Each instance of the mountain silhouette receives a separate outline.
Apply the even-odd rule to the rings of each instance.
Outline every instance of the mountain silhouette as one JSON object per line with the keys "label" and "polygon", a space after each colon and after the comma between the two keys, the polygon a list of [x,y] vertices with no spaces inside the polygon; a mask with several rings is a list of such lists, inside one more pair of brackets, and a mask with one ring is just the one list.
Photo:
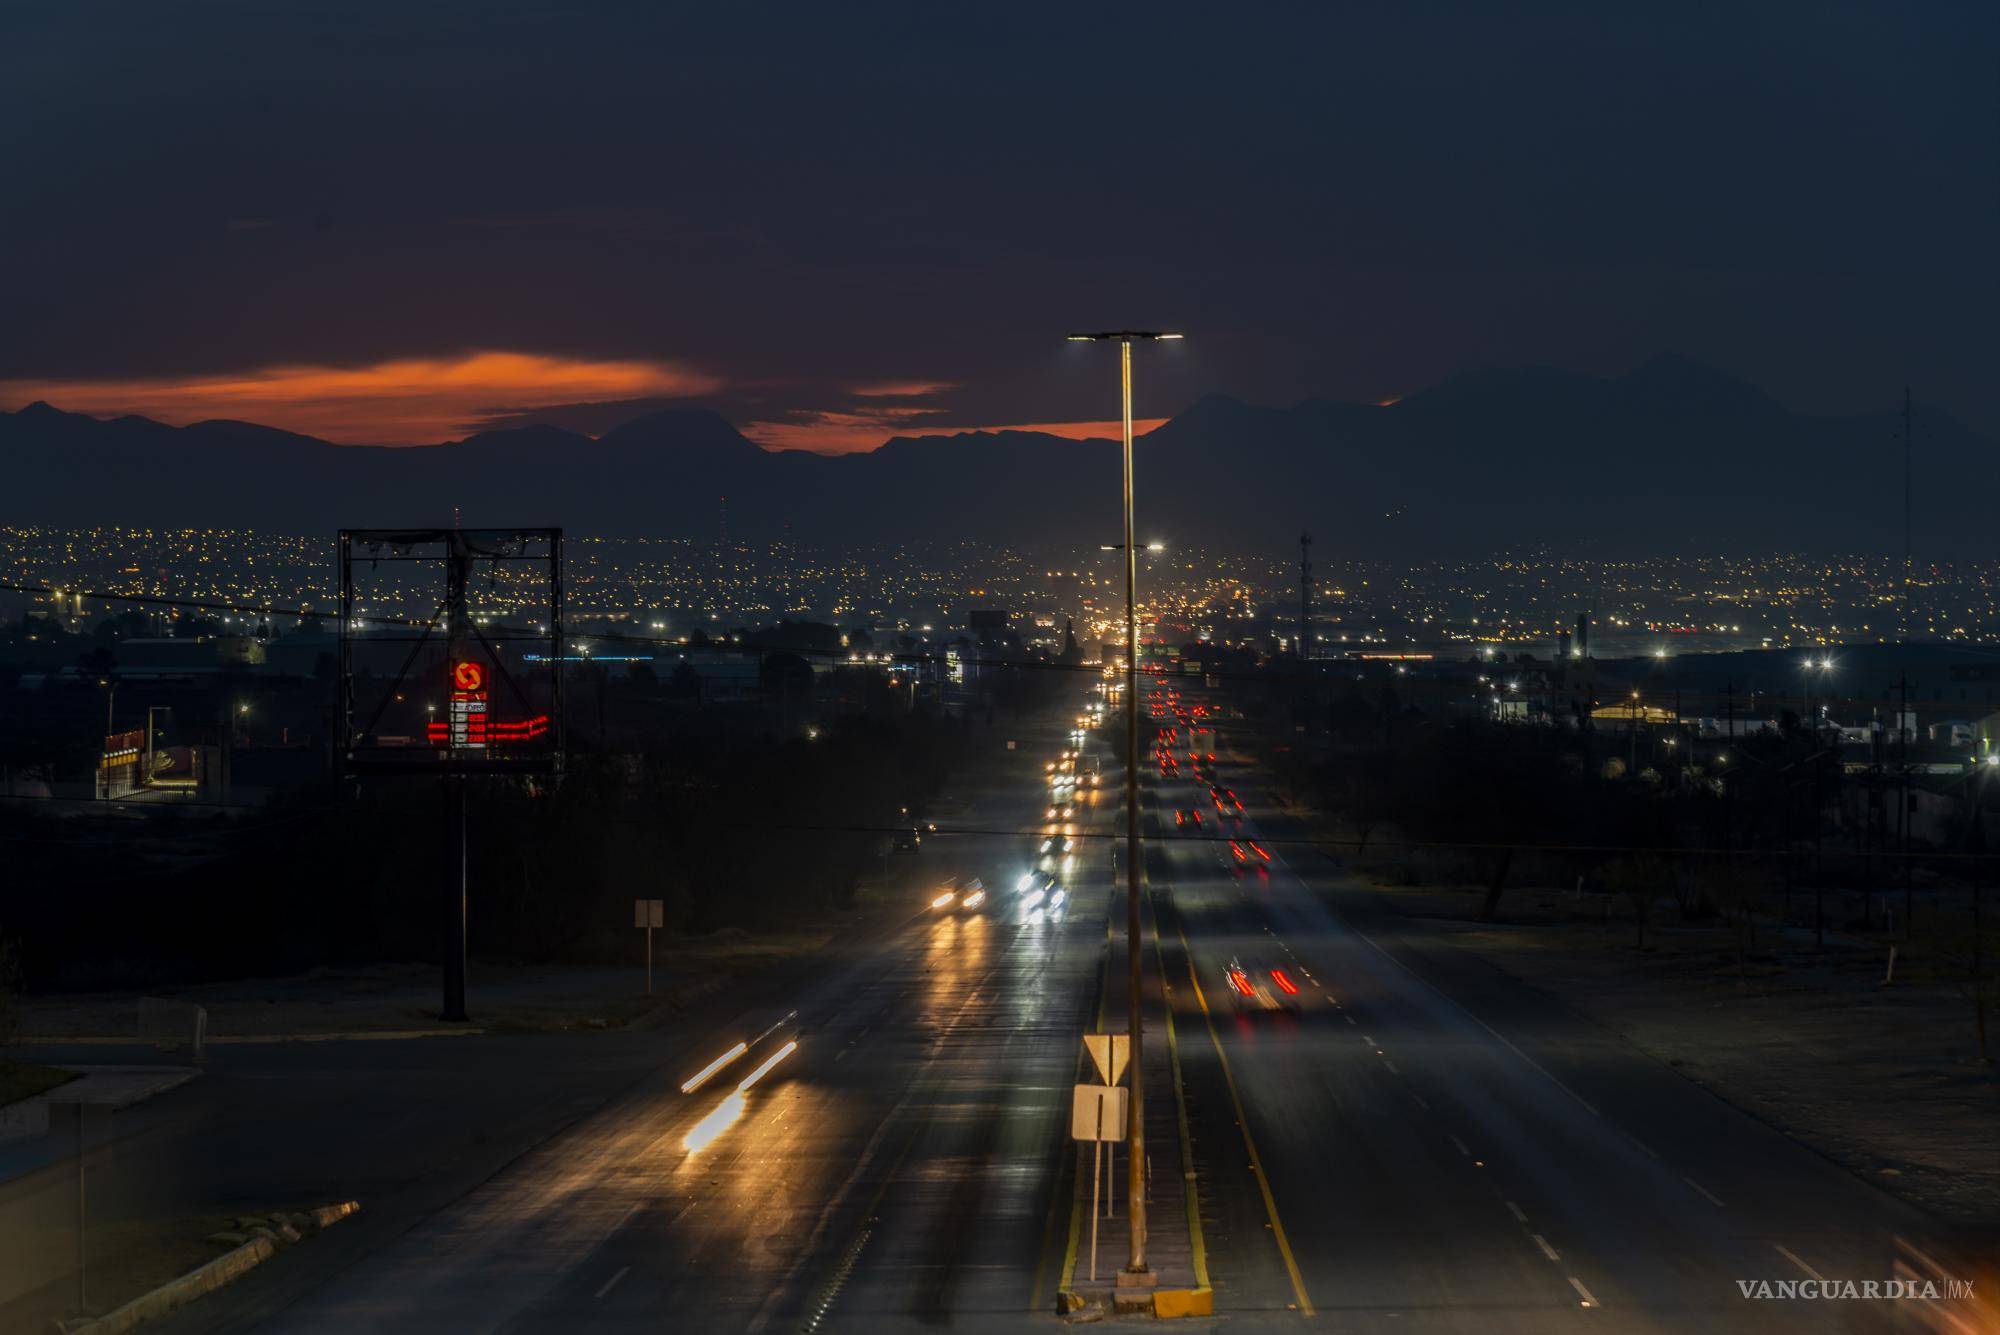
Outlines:
{"label": "mountain silhouette", "polygon": [[[1614,555],[1901,551],[1902,454],[1897,412],[1818,417],[1789,411],[1752,385],[1684,357],[1662,356],[1610,379],[1545,367],[1467,371],[1385,406],[1309,399],[1284,410],[1208,394],[1138,442],[1137,508],[1142,539],[1279,556],[1304,524],[1328,556],[1420,561],[1532,548]],[[918,539],[1027,547],[1117,541],[1121,530],[1117,443],[1012,431],[893,437],[871,452],[839,456],[762,449],[707,409],[672,409],[631,420],[596,438],[545,424],[491,431],[425,448],[345,446],[252,423],[212,420],[177,428],[138,417],[98,419],[37,402],[0,417],[0,522],[18,525],[218,526],[292,532],[448,523],[455,507],[468,524],[559,524],[577,534],[849,544]],[[2000,546],[1978,500],[1987,488],[1993,444],[1934,409],[1919,412],[1915,499],[1917,550],[1930,556],[1992,557]]]}

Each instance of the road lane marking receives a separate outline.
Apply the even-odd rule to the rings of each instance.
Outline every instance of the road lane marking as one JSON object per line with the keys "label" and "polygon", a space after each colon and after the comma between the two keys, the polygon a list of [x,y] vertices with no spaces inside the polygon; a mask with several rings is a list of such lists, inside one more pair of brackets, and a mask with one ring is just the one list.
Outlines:
{"label": "road lane marking", "polygon": [[1371,1036],[1364,1033],[1362,1036],[1365,1043],[1371,1047],[1375,1046],[1375,1040],[1373,1040]]}
{"label": "road lane marking", "polygon": [[1527,1217],[1525,1214],[1515,1202],[1510,1200],[1505,1203],[1518,1222],[1527,1223]]}
{"label": "road lane marking", "polygon": [[1199,979],[1191,947],[1176,913],[1176,931],[1182,942],[1185,962],[1193,989],[1221,1067],[1255,1176],[1264,1202],[1275,1240],[1282,1257],[1302,1315],[1311,1317],[1315,1312],[1278,1213],[1274,1197],[1251,1132],[1248,1118],[1233,1078],[1233,1074]]}
{"label": "road lane marking", "polygon": [[1569,1276],[1568,1281],[1579,1295],[1583,1306],[1588,1307],[1597,1307],[1596,1301],[1587,1288],[1574,1276]]}
{"label": "road lane marking", "polygon": [[593,1296],[598,1299],[604,1298],[610,1291],[629,1272],[630,1266],[620,1268]]}
{"label": "road lane marking", "polygon": [[1470,1157],[1469,1150],[1462,1140],[1454,1134],[1448,1133],[1448,1137],[1461,1155],[1466,1157]]}
{"label": "road lane marking", "polygon": [[1559,1262],[1561,1258],[1554,1248],[1550,1245],[1541,1234],[1530,1234],[1533,1240],[1549,1260]]}
{"label": "road lane marking", "polygon": [[1694,1190],[1718,1208],[1727,1208],[1722,1201],[1690,1177],[1683,1175],[1683,1181]]}
{"label": "road lane marking", "polygon": [[1471,1020],[1594,1116],[1600,1115],[1597,1109],[1503,1035],[1461,1003],[1425,978],[1360,929],[1354,926],[1335,910],[1335,915],[1344,927],[1366,942],[1387,960]]}
{"label": "road lane marking", "polygon": [[[1201,1226],[1199,1193],[1173,1005],[1164,1007],[1166,1037],[1174,1088],[1184,1183],[1184,1200],[1189,1230],[1192,1266],[1197,1289],[1212,1289],[1208,1267],[1204,1232]],[[1148,892],[1147,905],[1152,911],[1153,940],[1163,995],[1171,995],[1154,897]]]}
{"label": "road lane marking", "polygon": [[1628,1134],[1628,1139],[1655,1160],[1660,1160],[1662,1156],[1645,1142]]}
{"label": "road lane marking", "polygon": [[1774,1245],[1777,1251],[1813,1279],[1825,1283],[1825,1277],[1783,1245]]}
{"label": "road lane marking", "polygon": [[1352,1015],[1346,1015],[1344,1017],[1347,1023],[1351,1025],[1357,1025],[1356,1021]]}
{"label": "road lane marking", "polygon": [[1430,1106],[1424,1098],[1420,1095],[1412,1095],[1415,1101],[1422,1110],[1429,1111]]}
{"label": "road lane marking", "polygon": [[1384,1062],[1385,1067],[1393,1074],[1400,1075],[1400,1072],[1393,1061],[1389,1061],[1385,1057]]}

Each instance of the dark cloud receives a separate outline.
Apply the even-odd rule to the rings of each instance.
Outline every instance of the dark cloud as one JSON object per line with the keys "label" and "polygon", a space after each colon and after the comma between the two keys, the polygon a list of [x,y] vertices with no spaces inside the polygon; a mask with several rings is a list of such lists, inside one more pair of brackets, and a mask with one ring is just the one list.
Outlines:
{"label": "dark cloud", "polygon": [[[718,402],[740,421],[784,424],[881,415],[855,388],[893,382],[954,385],[922,400],[948,425],[1108,418],[1105,367],[1058,342],[1071,327],[1156,321],[1194,332],[1184,351],[1145,359],[1142,413],[1170,413],[1210,388],[1281,403],[1312,395],[1374,400],[1472,365],[1542,362],[1613,373],[1669,347],[1745,375],[1799,408],[1833,411],[1887,403],[1906,379],[1989,431],[2000,426],[1988,365],[2000,209],[1994,109],[1995,7],[1984,4],[1149,6],[1143,14],[1085,6],[689,6],[482,3],[133,4],[10,8],[0,18],[0,251],[0,373],[12,381],[191,376],[275,365],[351,366],[493,348],[568,360],[643,359],[704,367],[728,387]],[[624,404],[544,409],[551,419],[600,425]]]}

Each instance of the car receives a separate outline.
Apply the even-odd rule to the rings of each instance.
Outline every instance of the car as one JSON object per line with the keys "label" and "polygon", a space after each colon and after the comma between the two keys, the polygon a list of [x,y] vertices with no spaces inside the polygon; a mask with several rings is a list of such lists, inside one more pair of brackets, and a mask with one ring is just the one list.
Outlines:
{"label": "car", "polygon": [[906,829],[899,828],[892,837],[892,851],[899,853],[916,853],[920,851],[922,839],[920,830],[914,826]]}
{"label": "car", "polygon": [[1295,1008],[1301,988],[1292,975],[1295,966],[1270,964],[1262,962],[1248,963],[1234,956],[1224,968],[1224,980],[1233,999],[1240,1007],[1270,1010]]}

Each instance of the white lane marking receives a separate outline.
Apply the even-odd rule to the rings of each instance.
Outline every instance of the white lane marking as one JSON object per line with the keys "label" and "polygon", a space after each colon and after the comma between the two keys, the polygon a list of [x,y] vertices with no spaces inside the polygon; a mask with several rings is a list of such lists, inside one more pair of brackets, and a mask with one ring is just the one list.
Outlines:
{"label": "white lane marking", "polygon": [[1412,1095],[1415,1101],[1422,1110],[1429,1111],[1430,1106],[1424,1098],[1420,1095]]}
{"label": "white lane marking", "polygon": [[1519,1222],[1526,1223],[1527,1217],[1517,1204],[1511,1201],[1504,1202],[1510,1211]]}
{"label": "white lane marking", "polygon": [[1341,925],[1366,942],[1387,960],[1483,1029],[1518,1057],[1556,1086],[1594,1116],[1600,1115],[1597,1109],[1481,1018],[1395,956],[1366,933],[1341,918]]}
{"label": "white lane marking", "polygon": [[1560,1256],[1541,1234],[1530,1234],[1533,1240],[1548,1259],[1552,1261],[1560,1261]]}
{"label": "white lane marking", "polygon": [[1395,1064],[1385,1058],[1383,1063],[1389,1071],[1393,1074],[1401,1075]]}
{"label": "white lane marking", "polygon": [[1364,1033],[1362,1036],[1365,1043],[1372,1047],[1375,1043],[1371,1036]]}
{"label": "white lane marking", "polygon": [[1568,1281],[1578,1293],[1582,1301],[1582,1305],[1588,1307],[1596,1307],[1596,1301],[1587,1288],[1574,1276],[1569,1276]]}
{"label": "white lane marking", "polygon": [[1469,1151],[1463,1141],[1454,1134],[1448,1134],[1448,1137],[1461,1155],[1466,1157],[1470,1157]]}
{"label": "white lane marking", "polygon": [[1691,1178],[1683,1175],[1683,1181],[1694,1190],[1718,1208],[1726,1208],[1723,1202],[1712,1193]]}
{"label": "white lane marking", "polygon": [[1357,1023],[1353,1016],[1347,1014],[1345,1017],[1347,1023],[1351,1025],[1356,1025]]}
{"label": "white lane marking", "polygon": [[595,1298],[602,1299],[629,1271],[631,1267],[627,1266],[617,1271],[595,1294]]}
{"label": "white lane marking", "polygon": [[1812,1267],[1783,1245],[1775,1245],[1775,1249],[1814,1280],[1825,1283],[1824,1277]]}
{"label": "white lane marking", "polygon": [[1647,1144],[1635,1136],[1628,1135],[1628,1139],[1655,1160],[1661,1160],[1660,1154]]}

